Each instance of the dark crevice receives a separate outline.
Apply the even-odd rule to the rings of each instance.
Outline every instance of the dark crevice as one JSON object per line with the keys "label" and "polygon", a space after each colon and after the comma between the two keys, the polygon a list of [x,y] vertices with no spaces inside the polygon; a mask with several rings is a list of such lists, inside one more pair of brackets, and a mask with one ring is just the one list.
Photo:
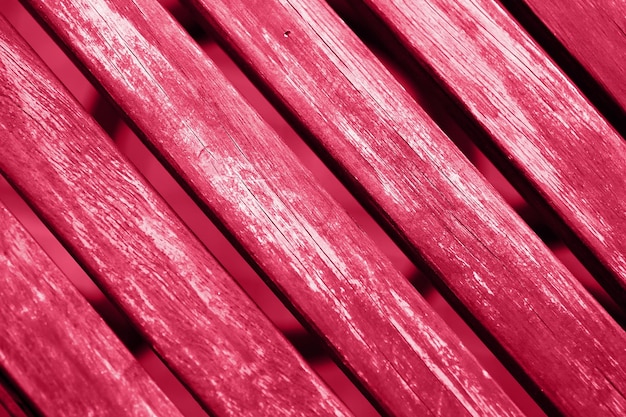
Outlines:
{"label": "dark crevice", "polygon": [[0,410],[4,410],[10,417],[38,417],[43,415],[40,412],[36,411],[36,407],[28,400],[26,396],[4,371],[4,370],[0,368]]}

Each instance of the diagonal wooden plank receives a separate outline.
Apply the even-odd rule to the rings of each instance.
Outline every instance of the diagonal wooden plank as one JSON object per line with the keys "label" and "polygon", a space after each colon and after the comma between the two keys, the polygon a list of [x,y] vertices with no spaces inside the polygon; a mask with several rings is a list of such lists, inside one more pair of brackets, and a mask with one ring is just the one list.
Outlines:
{"label": "diagonal wooden plank", "polygon": [[[366,48],[321,1],[264,1],[261,14],[259,3],[244,1],[192,0],[198,11],[202,13],[226,46],[303,131],[327,160],[404,246],[407,252],[437,277],[441,288],[521,378],[554,408],[572,415],[621,415],[626,411],[625,334],[512,211]],[[600,152],[617,143],[615,135],[604,122],[595,120],[607,138],[605,142],[578,141],[571,146],[594,147]],[[442,54],[442,58],[459,59],[460,72],[472,73],[481,68],[480,61],[466,61],[458,51]],[[504,101],[487,113],[506,126],[507,120],[502,114],[516,111]],[[617,196],[626,190],[616,186],[624,177],[618,170],[614,180],[606,184]],[[424,28],[446,15],[441,13],[411,23]],[[436,2],[413,6],[427,15]],[[471,28],[475,25],[459,12],[458,19]],[[611,223],[619,226],[622,217],[617,209]],[[431,32],[433,37],[451,36],[443,30]],[[438,56],[439,44],[433,41],[431,53]],[[593,182],[599,192],[605,192],[603,182]],[[493,59],[493,65],[506,65],[506,60]],[[541,152],[550,153],[553,146],[543,145]],[[515,145],[520,135],[507,138]],[[607,210],[611,211],[623,204],[624,199]],[[553,107],[567,107],[567,103],[553,103]],[[568,149],[555,144],[554,152]],[[584,174],[575,181],[586,181]],[[468,2],[456,2],[459,8]]]}
{"label": "diagonal wooden plank", "polygon": [[538,205],[550,218],[574,251],[594,273],[610,294],[619,301],[626,301],[626,241],[623,236],[626,226],[626,143],[549,59],[545,54],[494,0],[484,0],[413,2],[385,0],[365,0],[367,4],[381,17],[418,61],[422,63],[471,116],[485,133],[478,137],[479,143],[529,200]]}
{"label": "diagonal wooden plank", "polygon": [[501,0],[503,4],[528,23],[539,20],[550,33],[554,35],[565,48],[600,85],[621,108],[621,124],[626,123],[626,69],[624,65],[626,58],[626,0],[609,1],[587,0],[558,0],[552,1],[526,0],[519,2]]}
{"label": "diagonal wooden plank", "polygon": [[86,67],[155,147],[257,267],[281,292],[313,330],[320,334],[349,371],[354,375],[385,413],[401,416],[426,415],[520,415],[517,410],[442,321],[366,236],[316,183],[277,136],[244,101],[180,28],[154,1],[94,1],[30,2],[32,7]]}
{"label": "diagonal wooden plank", "polygon": [[0,171],[28,200],[109,297],[118,304],[205,408],[215,415],[350,415],[347,410],[310,369],[259,310],[113,146],[104,133],[52,75],[5,21],[0,22]]}
{"label": "diagonal wooden plank", "polygon": [[111,416],[132,414],[138,416],[180,416],[180,414],[106,325],[4,206],[0,204],[0,274],[1,278],[0,291],[0,320],[2,327],[0,334],[0,366],[20,388],[40,413],[47,416]]}

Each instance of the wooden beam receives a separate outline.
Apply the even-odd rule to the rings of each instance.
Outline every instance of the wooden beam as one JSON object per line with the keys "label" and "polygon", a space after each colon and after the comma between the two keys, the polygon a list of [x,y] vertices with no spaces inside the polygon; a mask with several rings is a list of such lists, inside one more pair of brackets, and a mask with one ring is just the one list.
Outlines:
{"label": "wooden beam", "polygon": [[[407,253],[435,276],[441,289],[500,356],[548,406],[573,415],[626,413],[626,376],[622,369],[626,344],[625,334],[494,191],[374,56],[323,2],[314,0],[264,1],[262,5],[247,1],[191,0],[223,44],[304,133],[318,151],[404,247]],[[546,120],[558,120],[559,113],[550,109],[570,109],[569,97],[578,97],[576,125],[591,138],[558,136],[559,142],[529,142],[521,132],[533,133],[529,113],[518,113],[517,99],[491,101],[499,91],[499,79],[487,79],[484,90],[470,88],[485,79],[478,76],[484,68],[504,69],[520,60],[534,69],[529,61],[546,62],[538,52],[530,55],[523,48],[510,51],[498,43],[500,33],[507,40],[509,22],[501,11],[494,10],[494,15],[474,13],[483,20],[472,21],[470,1],[383,3],[404,18],[403,23],[413,31],[406,41],[430,40],[423,55],[436,59],[441,76],[460,77],[457,83],[482,100],[469,106],[505,134],[500,139],[523,156],[527,154],[536,165],[531,171],[555,187],[554,199],[579,211],[574,220],[590,231],[606,231],[609,258],[618,273],[623,266],[621,255],[624,198],[603,207],[598,196],[585,201],[584,195],[622,196],[625,191],[621,144],[613,131],[554,70],[554,79],[569,95],[545,95],[537,97],[522,92],[528,83],[511,80],[506,84],[533,100],[541,100],[533,111]],[[566,155],[574,151],[577,172],[565,163],[569,177],[561,180],[559,167],[553,169],[551,151]],[[534,77],[525,66],[515,74],[524,80]],[[491,33],[484,33],[481,24],[495,18]],[[596,209],[605,214],[606,228],[594,215]],[[451,30],[446,23],[450,14],[458,23]],[[438,3],[450,3],[449,9],[439,9]],[[443,50],[448,43],[458,47],[453,50]],[[597,401],[608,393],[612,401]],[[593,204],[593,209],[586,211],[585,204]],[[593,159],[592,169],[584,164]],[[514,40],[523,36],[515,31]],[[583,123],[589,115],[590,126]]]}
{"label": "wooden beam", "polygon": [[[4,206],[0,205],[0,274],[2,281],[0,288],[0,320],[2,327],[0,334],[0,366],[20,388],[39,413],[48,416],[85,416],[126,415],[130,409],[138,415],[181,415],[107,326]],[[10,412],[20,415],[19,408]]]}
{"label": "wooden beam", "polygon": [[[476,136],[477,142],[529,201],[538,206],[573,250],[617,302],[626,302],[626,217],[626,143],[577,89],[495,0],[465,1],[441,0],[409,3],[399,0],[364,0],[366,4],[382,19],[418,61],[424,65],[449,93],[471,116],[484,134]],[[600,53],[611,57],[610,42],[593,46],[607,48]],[[561,8],[573,12],[577,6]]]}
{"label": "wooden beam", "polygon": [[[0,20],[0,171],[29,202],[102,289],[127,315],[167,364],[212,415],[278,415],[282,413],[321,416],[350,414],[217,262],[121,155],[104,133],[52,75],[5,21]],[[13,349],[22,349],[22,345],[14,344]]]}
{"label": "wooden beam", "polygon": [[626,124],[626,69],[623,64],[626,60],[626,1],[574,0],[557,0],[553,1],[527,0],[517,2],[508,0],[500,1],[525,23],[531,25],[530,30],[552,34],[589,75],[605,90],[621,109],[621,128]]}
{"label": "wooden beam", "polygon": [[[195,44],[157,3],[146,0],[120,1],[115,0],[46,2],[34,0],[29,3],[136,126],[137,131],[148,141],[263,275],[279,290],[309,327],[322,336],[338,358],[385,413],[401,416],[429,414],[460,415],[520,415],[515,407],[436,314],[366,236],[317,183],[276,135],[237,93]],[[290,41],[289,28],[280,28],[280,42]]]}

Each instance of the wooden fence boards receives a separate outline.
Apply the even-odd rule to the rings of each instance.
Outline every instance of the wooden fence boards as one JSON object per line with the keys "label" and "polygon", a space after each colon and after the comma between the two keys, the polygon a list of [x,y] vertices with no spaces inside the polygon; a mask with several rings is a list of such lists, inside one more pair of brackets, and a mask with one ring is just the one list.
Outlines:
{"label": "wooden fence boards", "polygon": [[626,301],[626,241],[623,237],[626,224],[626,143],[539,48],[496,2],[490,0],[462,1],[407,2],[389,0],[364,0],[392,30],[407,48],[442,84],[458,102],[479,124],[486,134],[479,137],[482,146],[529,200],[541,206],[572,248],[595,274],[611,295],[619,301]]}
{"label": "wooden fence boards", "polygon": [[[560,411],[574,415],[622,413],[626,410],[626,375],[617,363],[623,361],[626,346],[622,330],[600,308],[530,230],[511,211],[384,68],[324,4],[316,1],[264,1],[262,14],[253,2],[192,0],[193,5],[201,12],[224,44],[296,124],[307,132],[314,145],[351,187],[401,241],[408,252],[442,280],[444,292],[453,293],[468,318],[509,354]],[[559,190],[570,200],[581,187],[588,197],[595,195],[590,186],[621,196],[621,158],[617,136],[585,103],[583,109],[600,132],[586,143],[579,137],[572,148],[602,154],[591,166],[598,168],[598,161],[615,164],[598,173],[603,179],[588,181],[590,168],[577,166],[578,174]],[[621,228],[620,203],[599,208],[597,196],[591,204],[606,215],[607,228]],[[489,115],[507,127],[511,124],[504,115],[515,111],[514,102],[500,108],[486,107]],[[491,59],[498,49],[483,48],[486,63],[505,66],[510,58]],[[469,61],[442,51],[440,60],[459,58],[457,65],[469,67],[463,74],[475,71]],[[611,253],[618,260],[613,263],[619,272],[620,241],[613,239]],[[598,220],[585,212],[577,222],[589,221],[594,228]],[[545,164],[537,172],[545,177],[554,171]],[[436,55],[442,46],[433,39],[430,47]],[[565,81],[566,92],[584,102]],[[532,154],[540,153],[536,146],[519,149]],[[555,143],[555,152],[566,152],[565,144]],[[514,148],[521,139],[519,134],[509,138]],[[444,12],[432,16],[434,22],[445,18]],[[449,35],[432,30],[432,37]],[[616,175],[604,183],[609,171]],[[431,6],[422,5],[420,10],[431,11]],[[539,148],[548,154],[548,143]],[[426,19],[416,26],[428,27]],[[569,108],[567,102],[553,106]],[[609,395],[610,401],[599,400]],[[595,158],[589,154],[584,161]]]}
{"label": "wooden fence boards", "polygon": [[[101,287],[127,314],[159,354],[206,408],[216,415],[349,415],[346,409],[322,383],[234,282],[122,157],[102,131],[9,27],[4,20],[0,22],[0,170],[30,203]],[[122,409],[103,407],[94,412],[122,415]],[[30,345],[24,340],[17,340],[10,346],[18,352]],[[60,364],[54,362],[50,372],[66,372]],[[24,297],[37,296],[24,287]],[[51,325],[58,319],[46,316]],[[158,415],[175,415],[164,410]],[[49,358],[41,351],[42,362]],[[70,348],[59,343],[58,349]]]}
{"label": "wooden fence boards", "polygon": [[284,295],[313,329],[320,333],[341,361],[356,377],[385,412],[395,415],[437,414],[460,415],[519,415],[517,410],[435,314],[347,216],[313,180],[280,140],[227,84],[224,78],[159,6],[149,1],[67,1],[52,3],[33,0],[29,4],[72,52],[187,185],[258,268]]}
{"label": "wooden fence boards", "polygon": [[2,281],[0,288],[0,320],[2,327],[0,334],[0,368],[5,370],[39,411],[47,416],[116,416],[125,414],[130,410],[137,416],[167,415],[180,416],[178,412],[111,331],[23,228],[4,206],[0,206],[0,274]]}

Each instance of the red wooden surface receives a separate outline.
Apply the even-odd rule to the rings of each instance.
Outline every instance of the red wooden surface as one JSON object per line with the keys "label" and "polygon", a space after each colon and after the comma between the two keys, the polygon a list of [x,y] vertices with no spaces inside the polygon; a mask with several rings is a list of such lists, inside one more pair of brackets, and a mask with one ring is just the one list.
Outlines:
{"label": "red wooden surface", "polygon": [[[444,87],[487,133],[476,138],[501,168],[529,199],[541,207],[581,259],[593,270],[611,295],[622,302],[626,299],[626,241],[623,237],[626,225],[626,143],[540,49],[494,0],[415,2],[380,0],[365,0],[367,4],[381,17],[416,58],[441,82]],[[608,46],[594,44],[608,56],[613,55]],[[606,36],[605,43],[620,46]],[[568,8],[562,7],[563,13],[569,13]]]}
{"label": "red wooden surface", "polygon": [[[285,30],[277,33],[275,37],[270,37],[270,41],[274,40],[278,40],[280,41],[286,38],[287,39],[291,38],[293,41],[294,30],[292,29],[287,29]],[[610,398],[608,401],[607,398],[611,395],[615,395],[615,391],[610,391],[610,390],[603,394],[606,396],[600,396],[597,400],[597,401],[601,408],[603,404],[610,403]],[[331,105],[324,105],[320,106],[320,112],[326,114],[324,115],[333,114],[332,109],[333,109],[332,104],[333,104],[331,99],[330,102]],[[527,330],[531,333],[533,329],[531,329],[532,325],[532,322],[530,325],[526,323],[522,323],[523,332]],[[551,346],[553,342],[548,341],[543,343],[542,347]],[[264,1],[263,3],[258,6],[260,8],[264,10],[265,10],[266,4]],[[192,33],[198,34],[197,33],[197,29],[192,26],[190,26]],[[160,378],[152,371],[153,378],[154,378],[158,380]],[[176,13],[173,13],[177,16],[181,16],[179,15],[181,9],[177,9]],[[303,49],[309,48],[311,46],[308,44],[301,44],[305,46],[304,47]],[[591,382],[596,384],[597,380],[597,379],[592,377]],[[572,349],[574,350],[582,348],[579,346],[574,346]],[[70,79],[68,83],[73,84],[76,80]],[[170,205],[171,204],[177,205],[179,203],[170,201]],[[340,111],[342,114],[345,110],[345,108],[340,108]],[[594,329],[587,329],[592,333],[596,330]],[[590,415],[594,413],[594,409],[589,411]],[[49,54],[48,53],[48,51],[43,51],[43,55]],[[3,7],[7,7],[3,4],[0,4],[0,9]],[[319,63],[323,63],[323,60],[319,60],[316,64],[316,65]],[[161,184],[157,184],[157,188],[161,189]],[[199,231],[200,230],[194,229],[194,232],[198,233]],[[145,367],[150,367],[151,365],[146,364]],[[205,233],[204,229],[199,233]],[[581,374],[585,372],[587,370],[582,370]],[[319,88],[317,89],[322,92],[324,91]],[[462,337],[464,341],[468,340],[463,337]],[[0,415],[2,415],[2,412],[0,408]],[[445,413],[445,410],[439,410],[441,411]],[[124,136],[123,134],[121,135],[115,135],[118,136]],[[296,29],[295,33],[297,34],[298,32]],[[156,182],[160,182],[159,178]],[[542,249],[541,253],[545,253]],[[442,310],[439,309],[441,315]],[[143,165],[143,162],[138,165]],[[514,299],[513,303],[517,302]],[[158,32],[157,28],[154,30]],[[0,194],[2,192],[1,188],[0,190]],[[621,362],[616,365],[619,366]],[[571,406],[575,408],[576,405]],[[3,184],[0,184],[0,189],[2,185]],[[339,48],[335,50],[340,50],[340,48]],[[332,76],[328,78],[332,79]],[[428,298],[432,299],[432,296]],[[542,360],[545,358],[539,358]],[[124,147],[123,143],[121,146]],[[459,332],[457,329],[457,333]],[[614,360],[617,358],[613,358]],[[583,383],[585,382],[583,379]],[[462,333],[458,333],[461,334],[462,336]],[[2,120],[1,117],[0,120]],[[118,145],[120,145],[119,142]],[[578,363],[575,364],[578,365]],[[79,94],[80,96],[80,91]]]}
{"label": "red wooden surface", "polygon": [[[556,0],[552,1],[530,0],[525,0],[518,3],[527,5],[531,11],[579,62],[622,108],[622,119],[626,114],[626,69],[624,65],[626,58],[626,2],[622,0],[607,1],[591,0]],[[520,5],[511,4],[515,8]]]}
{"label": "red wooden surface", "polygon": [[456,415],[518,415],[517,410],[436,315],[348,217],[311,178],[285,146],[225,81],[223,77],[161,8],[148,1],[109,1],[52,3],[32,1],[31,6],[75,54],[174,170],[236,241],[262,273],[273,282],[313,329],[320,333],[338,357],[386,412],[396,415],[412,415],[426,413]]}
{"label": "red wooden surface", "polygon": [[0,417],[31,417],[33,412],[27,411],[28,406],[24,402],[19,396],[11,384],[4,377],[0,379]]}
{"label": "red wooden surface", "polygon": [[[193,0],[193,4],[204,15],[224,44],[295,122],[308,133],[314,145],[366,204],[370,205],[391,232],[403,242],[408,254],[434,272],[489,342],[495,341],[563,414],[582,415],[626,412],[626,376],[620,364],[624,359],[626,340],[621,330],[539,240],[481,178],[460,153],[356,37],[319,1],[263,1],[264,13],[257,13],[257,5],[243,1]],[[574,153],[563,156],[562,169],[534,159],[528,173],[556,182],[554,196],[560,206],[572,205],[574,213],[564,217],[592,239],[605,240],[597,251],[621,279],[623,243],[619,238],[624,222],[621,199],[614,204],[599,203],[609,195],[622,195],[624,182],[622,145],[618,137],[553,68],[548,75],[566,93],[536,99],[536,110],[549,105],[572,112],[568,99],[581,106],[567,121],[582,129],[587,119],[598,132],[585,128],[590,138],[565,145],[567,138],[524,146],[517,130],[503,137],[512,148],[539,158],[542,152]],[[477,32],[477,37],[448,35],[447,27],[433,27],[450,14],[461,28],[479,26],[471,22],[470,6],[462,2],[451,2],[448,9],[432,11],[437,5],[404,5],[417,16],[402,22],[413,29],[411,40],[429,39],[428,55],[440,60],[447,76],[478,74],[488,64],[494,67],[491,73],[461,85],[470,97],[495,95],[501,74],[518,59],[495,41],[495,34]],[[497,110],[488,100],[466,104],[507,134],[518,125],[517,100],[501,101]],[[492,24],[491,30],[504,36],[509,25],[498,10],[492,10],[500,26]],[[450,36],[459,49],[441,52]],[[544,111],[534,117],[547,117],[544,125],[560,116]],[[488,93],[473,86],[482,79],[491,88]],[[517,88],[518,95],[531,96],[530,92]],[[534,125],[523,126],[524,133],[533,131]],[[547,59],[536,52],[539,65]],[[525,50],[519,49],[520,59],[527,57]],[[604,233],[599,239],[594,234],[598,228]],[[479,54],[473,42],[483,45]],[[533,79],[520,70],[515,74]],[[609,395],[612,401],[599,401]],[[468,8],[465,14],[455,9]]]}
{"label": "red wooden surface", "polygon": [[4,207],[0,205],[0,223],[2,230],[0,237],[0,274],[2,281],[0,288],[0,320],[3,324],[0,334],[0,366],[20,388],[39,411],[47,416],[85,416],[94,413],[113,416],[125,414],[130,410],[137,416],[164,415],[179,416],[179,413],[110,330],[47,257],[34,241]]}
{"label": "red wooden surface", "polygon": [[[109,296],[117,302],[173,370],[206,408],[216,415],[350,415],[347,411],[217,263],[121,155],[101,130],[2,19],[0,25],[0,93],[3,105],[0,109],[0,170],[33,205],[62,241]],[[64,366],[39,351],[41,358],[22,373],[27,377],[50,383],[48,390],[38,391],[27,385],[32,400],[47,392],[50,397],[67,376]],[[91,398],[100,394],[92,387],[99,385],[75,382],[70,391],[73,400],[84,407],[75,415],[88,415],[88,410],[99,415],[118,415],[135,412],[129,402],[120,408],[101,406]],[[23,338],[1,345],[11,347],[13,355],[26,354],[30,333],[12,333]],[[30,362],[16,356],[8,358],[4,365],[11,374]],[[24,285],[13,292],[37,300],[37,294]],[[53,325],[54,310],[41,312],[48,325]],[[60,352],[73,346],[59,343]],[[48,344],[56,345],[52,334]],[[175,415],[164,410],[159,415]]]}

